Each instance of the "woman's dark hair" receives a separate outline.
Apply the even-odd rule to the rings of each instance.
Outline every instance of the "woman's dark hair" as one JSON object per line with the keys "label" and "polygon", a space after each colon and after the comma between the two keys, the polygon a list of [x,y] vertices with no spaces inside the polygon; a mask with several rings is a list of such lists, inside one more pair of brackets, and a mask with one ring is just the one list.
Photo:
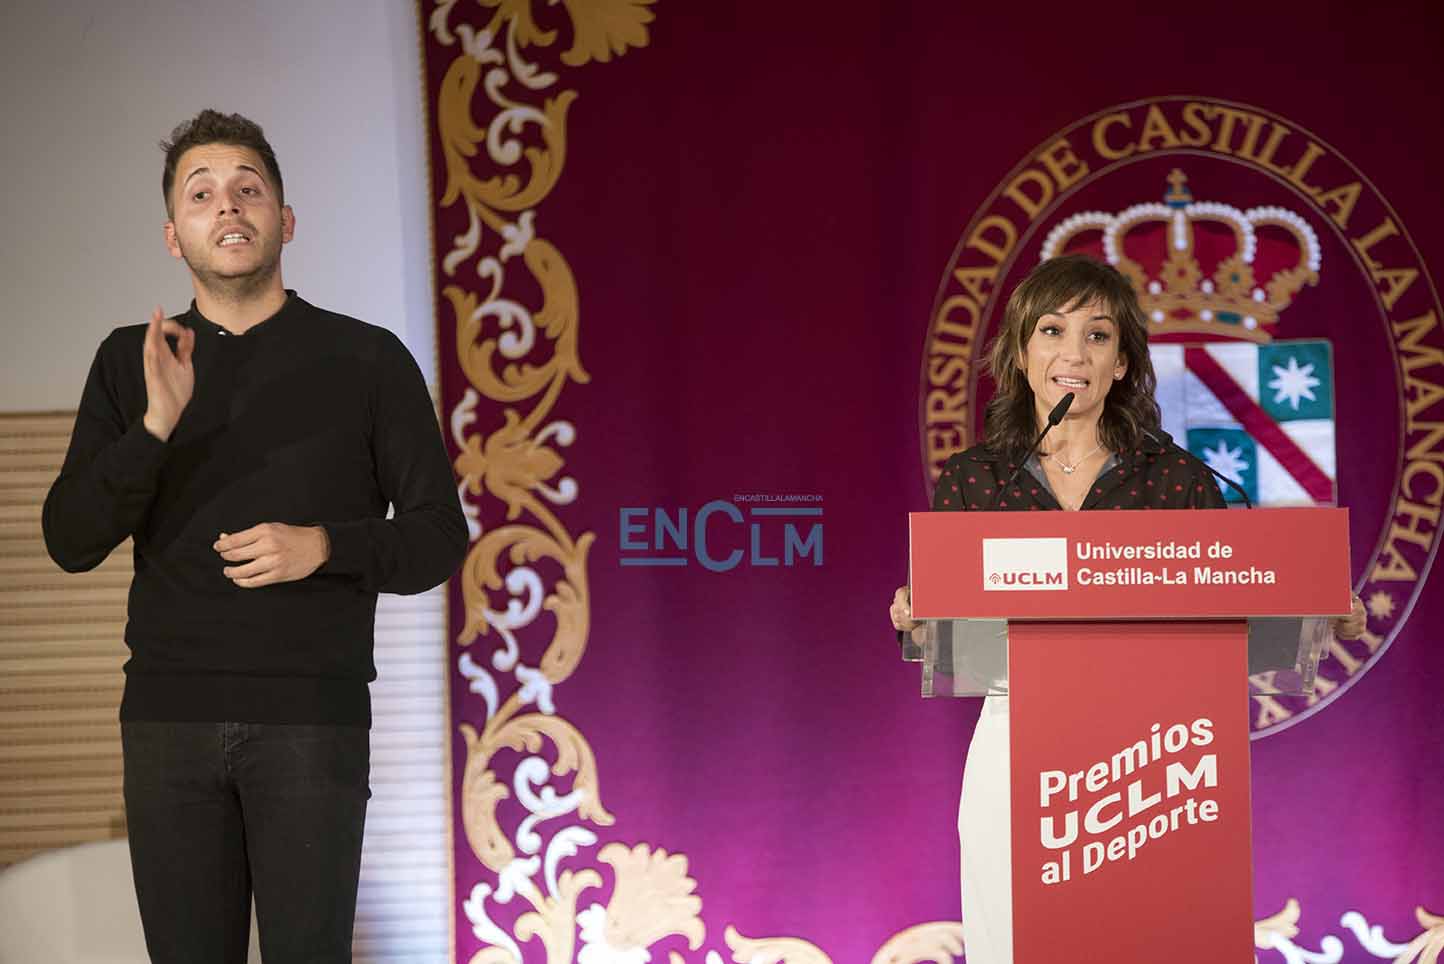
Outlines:
{"label": "woman's dark hair", "polygon": [[159,143],[165,155],[162,183],[163,194],[168,215],[174,215],[171,193],[179,160],[186,151],[194,147],[210,144],[223,144],[251,149],[258,154],[276,190],[278,200],[284,204],[284,191],[281,175],[275,153],[258,124],[239,114],[225,114],[206,108],[194,117],[175,127],[169,140]]}
{"label": "woman's dark hair", "polygon": [[1126,371],[1109,389],[1099,423],[1099,441],[1108,449],[1117,453],[1137,447],[1145,431],[1158,431],[1162,418],[1154,396],[1157,382],[1147,346],[1146,320],[1130,282],[1114,268],[1087,255],[1071,254],[1048,259],[1036,267],[1014,290],[1005,307],[1001,328],[988,350],[987,367],[996,384],[996,392],[986,408],[984,441],[997,454],[1021,459],[1040,430],[1033,396],[1023,364],[1027,344],[1043,314],[1066,311],[1096,302],[1117,323],[1120,356],[1126,360]]}

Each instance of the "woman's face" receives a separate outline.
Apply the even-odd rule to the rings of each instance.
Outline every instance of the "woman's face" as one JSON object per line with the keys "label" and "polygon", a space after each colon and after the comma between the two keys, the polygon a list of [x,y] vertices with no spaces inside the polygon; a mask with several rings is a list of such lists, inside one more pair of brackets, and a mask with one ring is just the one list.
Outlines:
{"label": "woman's face", "polygon": [[1101,416],[1106,396],[1115,381],[1123,376],[1128,362],[1120,353],[1117,323],[1100,303],[1096,302],[1045,314],[1039,319],[1026,345],[1021,363],[1034,396],[1040,426],[1060,399],[1070,391],[1076,395],[1066,416],[1069,421],[1079,419],[1095,421]]}

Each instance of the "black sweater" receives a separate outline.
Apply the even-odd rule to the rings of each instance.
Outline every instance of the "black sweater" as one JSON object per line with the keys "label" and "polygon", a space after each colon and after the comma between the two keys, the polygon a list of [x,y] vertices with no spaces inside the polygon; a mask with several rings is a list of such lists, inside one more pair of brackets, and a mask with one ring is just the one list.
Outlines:
{"label": "black sweater", "polygon": [[[426,385],[409,352],[390,331],[314,307],[291,293],[278,313],[240,336],[230,335],[192,309],[175,320],[196,330],[194,394],[168,442],[160,442],[141,425],[147,402],[141,358],[145,325],[118,328],[102,343],[87,379],[65,463],[43,506],[43,527],[48,552],[68,572],[94,568],[127,536],[134,536],[134,576],[128,603],[126,683],[121,720],[369,724],[376,593],[417,593],[443,582],[457,569],[468,545],[467,528]],[[240,589],[223,575],[214,540],[264,522],[325,526],[331,558],[306,580]]]}

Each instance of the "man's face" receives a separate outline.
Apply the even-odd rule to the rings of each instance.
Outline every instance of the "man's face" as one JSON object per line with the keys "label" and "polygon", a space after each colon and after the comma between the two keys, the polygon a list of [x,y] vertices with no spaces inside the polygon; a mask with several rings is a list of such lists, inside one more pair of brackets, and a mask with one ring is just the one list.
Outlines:
{"label": "man's face", "polygon": [[165,225],[166,244],[172,255],[185,260],[197,282],[208,288],[258,288],[264,286],[278,269],[282,244],[292,240],[295,218],[289,206],[283,206],[258,154],[250,148],[218,143],[197,146],[186,151],[177,164],[172,194],[173,216]]}

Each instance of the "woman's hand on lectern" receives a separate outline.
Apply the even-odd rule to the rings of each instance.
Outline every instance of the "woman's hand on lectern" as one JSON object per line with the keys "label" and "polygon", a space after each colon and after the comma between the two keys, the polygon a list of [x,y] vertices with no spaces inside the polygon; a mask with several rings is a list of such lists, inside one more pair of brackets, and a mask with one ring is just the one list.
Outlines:
{"label": "woman's hand on lectern", "polygon": [[910,587],[904,586],[898,588],[895,592],[890,609],[890,616],[894,629],[900,632],[910,632],[921,624],[912,618]]}
{"label": "woman's hand on lectern", "polygon": [[1366,628],[1366,615],[1364,606],[1361,599],[1357,596],[1353,596],[1351,611],[1347,616],[1335,617],[1331,620],[1331,627],[1337,639],[1350,640],[1359,638]]}

